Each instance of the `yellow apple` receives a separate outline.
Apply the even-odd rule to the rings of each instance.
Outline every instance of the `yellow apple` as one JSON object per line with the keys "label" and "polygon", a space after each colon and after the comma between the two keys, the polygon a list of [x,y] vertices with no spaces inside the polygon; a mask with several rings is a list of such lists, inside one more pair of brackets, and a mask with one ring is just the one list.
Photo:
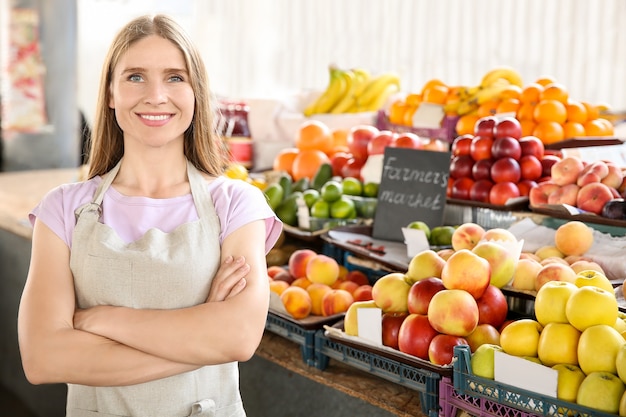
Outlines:
{"label": "yellow apple", "polygon": [[626,321],[620,317],[618,317],[613,327],[623,336],[626,334]]}
{"label": "yellow apple", "polygon": [[560,363],[574,365],[578,365],[578,356],[577,352],[579,340],[581,332],[568,323],[558,323],[552,322],[545,325],[540,335],[537,349],[539,358],[543,364],[550,367]]}
{"label": "yellow apple", "polygon": [[619,332],[609,325],[600,324],[588,328],[581,333],[578,343],[578,363],[580,367],[587,375],[592,372],[599,371],[610,372],[617,375],[617,359],[618,353],[626,343],[626,342]]}
{"label": "yellow apple", "polygon": [[348,335],[354,336],[358,336],[358,312],[357,312],[359,308],[375,308],[377,307],[373,299],[368,301],[357,301],[352,303],[346,312],[344,316],[344,332]]}
{"label": "yellow apple", "polygon": [[483,323],[477,325],[473,332],[465,337],[470,347],[471,352],[475,352],[481,345],[486,344],[491,344],[500,345],[500,334],[499,330],[492,325],[488,323]]}
{"label": "yellow apple", "polygon": [[485,259],[489,262],[491,268],[490,283],[496,287],[501,288],[506,285],[512,280],[517,261],[514,255],[507,249],[503,246],[493,241],[480,241],[472,250],[473,253]]}
{"label": "yellow apple", "polygon": [[448,289],[459,289],[467,291],[476,299],[480,298],[489,285],[490,281],[491,268],[489,262],[485,259],[475,254],[470,249],[460,249],[453,254],[447,261],[442,270],[441,277],[445,287]]}
{"label": "yellow apple", "polygon": [[536,278],[537,275],[542,266],[539,262],[531,258],[526,258],[518,260],[510,286],[518,290],[534,291]]}
{"label": "yellow apple", "polygon": [[472,355],[470,361],[471,371],[477,376],[494,380],[494,361],[495,351],[499,351],[502,352],[503,350],[498,344],[481,344]]}
{"label": "yellow apple", "polygon": [[621,380],[626,383],[626,343],[620,347],[617,353],[616,358],[616,371]]}
{"label": "yellow apple", "polygon": [[500,339],[500,343],[505,353],[515,356],[524,357],[522,356],[538,357],[538,346],[540,334],[543,326],[535,320],[526,318],[513,321],[501,330]]}
{"label": "yellow apple", "polygon": [[586,376],[581,369],[577,365],[567,364],[557,364],[552,366],[553,369],[557,370],[557,398],[566,401],[575,402],[577,397],[578,390],[580,385]]}
{"label": "yellow apple", "polygon": [[557,257],[564,258],[565,256],[562,252],[553,245],[545,245],[535,250],[534,254],[542,260],[549,257]]}
{"label": "yellow apple", "polygon": [[566,306],[566,315],[569,323],[581,331],[591,326],[601,324],[613,326],[618,318],[618,304],[614,294],[603,289],[591,286],[583,286],[570,296]]}
{"label": "yellow apple", "polygon": [[566,306],[569,299],[578,289],[575,284],[565,281],[550,281],[541,287],[537,293],[535,299],[534,308],[535,316],[538,322],[545,326],[548,323],[554,322],[559,323],[569,323],[566,314]]}
{"label": "yellow apple", "polygon": [[434,250],[428,249],[420,252],[411,258],[406,275],[407,279],[411,284],[422,279],[433,277],[441,278],[441,272],[446,262],[443,258],[441,258]]}
{"label": "yellow apple", "polygon": [[456,289],[446,289],[436,292],[433,296],[429,304],[427,314],[428,320],[433,328],[440,333],[444,333],[448,335],[464,337],[472,333],[477,328],[479,317],[479,308],[475,299],[471,294],[464,290]]}
{"label": "yellow apple", "polygon": [[607,372],[593,372],[588,374],[582,382],[579,388],[576,401],[578,404],[584,406],[608,413],[617,414],[619,410],[621,399],[626,389],[623,382],[614,374]]}
{"label": "yellow apple", "polygon": [[619,407],[618,415],[621,417],[626,417],[626,391],[625,391],[620,400]]}
{"label": "yellow apple", "polygon": [[411,285],[407,280],[405,274],[397,272],[392,272],[381,277],[376,281],[372,287],[372,297],[377,306],[384,312],[408,312],[408,295]]}
{"label": "yellow apple", "polygon": [[610,292],[614,292],[613,286],[607,277],[603,273],[593,270],[588,269],[578,272],[574,283],[578,287],[589,286],[593,286],[604,289]]}

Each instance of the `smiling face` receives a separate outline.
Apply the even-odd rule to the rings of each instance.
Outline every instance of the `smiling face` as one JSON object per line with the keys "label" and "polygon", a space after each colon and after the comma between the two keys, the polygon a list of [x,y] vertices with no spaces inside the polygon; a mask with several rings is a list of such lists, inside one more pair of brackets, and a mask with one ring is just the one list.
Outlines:
{"label": "smiling face", "polygon": [[152,35],[133,43],[114,68],[110,91],[109,107],[114,108],[117,122],[124,133],[124,144],[126,152],[134,148],[163,148],[178,147],[182,153],[183,143],[183,135],[190,125],[194,114],[194,94],[183,54],[173,43],[159,36]]}

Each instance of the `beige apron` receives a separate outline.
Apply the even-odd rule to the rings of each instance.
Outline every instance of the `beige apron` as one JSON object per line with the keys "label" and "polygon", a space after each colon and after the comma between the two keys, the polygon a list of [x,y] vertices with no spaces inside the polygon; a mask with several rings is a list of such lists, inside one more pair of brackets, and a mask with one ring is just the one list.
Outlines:
{"label": "beige apron", "polygon": [[[204,178],[194,166],[188,162],[187,169],[192,195],[200,219],[182,225],[169,234],[153,228],[135,242],[127,243],[121,240],[114,230],[99,221],[103,197],[118,172],[120,164],[105,175],[91,202],[76,209],[77,223],[74,232],[70,263],[74,278],[78,307],[83,308],[99,305],[114,305],[143,309],[169,309],[191,306],[206,302],[212,279],[220,262],[220,245],[219,241],[220,223]],[[116,387],[94,387],[68,384],[67,416],[76,417],[93,416],[174,417],[197,416],[245,416],[239,392],[239,376],[237,362],[204,367],[195,371],[136,385]]]}

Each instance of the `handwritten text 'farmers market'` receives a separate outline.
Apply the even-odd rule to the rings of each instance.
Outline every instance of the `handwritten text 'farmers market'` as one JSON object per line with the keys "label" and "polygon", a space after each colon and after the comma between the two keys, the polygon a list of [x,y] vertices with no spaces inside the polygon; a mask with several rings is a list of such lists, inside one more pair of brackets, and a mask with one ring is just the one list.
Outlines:
{"label": "handwritten text 'farmers market'", "polygon": [[388,180],[403,183],[402,192],[391,190],[382,190],[381,195],[377,198],[390,204],[427,208],[433,210],[442,210],[442,198],[446,193],[438,193],[434,196],[430,195],[425,195],[418,191],[417,193],[413,192],[417,188],[410,186],[419,184],[435,186],[439,186],[444,190],[447,186],[449,173],[444,171],[439,172],[425,171],[404,167],[397,167],[393,165],[396,160],[393,156],[385,160],[382,176]]}

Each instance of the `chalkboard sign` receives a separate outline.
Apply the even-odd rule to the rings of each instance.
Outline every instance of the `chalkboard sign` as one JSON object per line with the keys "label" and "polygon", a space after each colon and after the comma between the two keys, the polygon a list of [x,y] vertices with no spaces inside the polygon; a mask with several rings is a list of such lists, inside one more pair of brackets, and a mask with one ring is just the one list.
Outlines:
{"label": "chalkboard sign", "polygon": [[432,228],[442,224],[444,211],[451,156],[449,152],[444,152],[386,147],[384,155],[377,205],[372,232],[374,238],[393,241],[405,241],[401,229],[413,221],[422,220]]}

